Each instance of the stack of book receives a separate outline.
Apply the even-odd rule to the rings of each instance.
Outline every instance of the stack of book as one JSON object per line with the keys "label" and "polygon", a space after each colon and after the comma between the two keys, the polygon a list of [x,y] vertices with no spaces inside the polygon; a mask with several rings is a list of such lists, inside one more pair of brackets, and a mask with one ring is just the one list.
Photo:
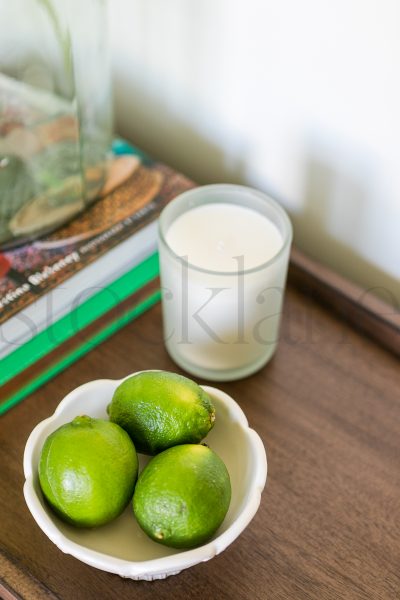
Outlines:
{"label": "stack of book", "polygon": [[113,145],[113,156],[101,197],[73,220],[55,232],[40,239],[0,254],[0,415],[16,403],[158,301],[157,217],[167,202],[183,191],[194,185],[190,180],[165,165],[150,159],[140,151],[119,139]]}

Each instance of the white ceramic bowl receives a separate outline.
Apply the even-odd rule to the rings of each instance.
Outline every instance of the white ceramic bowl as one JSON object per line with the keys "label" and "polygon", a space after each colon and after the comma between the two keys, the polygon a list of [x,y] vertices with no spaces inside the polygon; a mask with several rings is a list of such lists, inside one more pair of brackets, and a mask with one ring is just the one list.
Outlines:
{"label": "white ceramic bowl", "polygon": [[[232,499],[228,513],[223,523],[210,542],[197,548],[185,551],[168,548],[154,542],[143,533],[133,516],[130,504],[122,515],[109,524],[95,529],[77,529],[63,522],[50,510],[44,501],[38,481],[38,463],[43,444],[49,434],[78,415],[85,414],[99,418],[107,418],[106,408],[116,388],[122,380],[96,380],[76,388],[63,399],[52,416],[38,424],[29,436],[24,452],[24,472],[26,480],[24,487],[24,496],[29,509],[40,528],[59,549],[92,566],[127,578],[149,580],[163,578],[213,557],[221,552],[238,537],[254,516],[259,506],[261,494],[266,482],[267,464],[264,446],[258,434],[248,426],[247,420],[242,410],[232,398],[214,387],[202,386],[211,396],[216,409],[216,423],[206,439],[207,444],[224,460],[230,474],[232,487]],[[150,458],[139,455],[141,468]]]}

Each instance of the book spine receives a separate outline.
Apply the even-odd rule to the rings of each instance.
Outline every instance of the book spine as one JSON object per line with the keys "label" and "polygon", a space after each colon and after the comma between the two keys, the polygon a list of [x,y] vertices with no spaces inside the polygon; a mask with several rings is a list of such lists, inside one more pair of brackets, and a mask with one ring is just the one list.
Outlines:
{"label": "book spine", "polygon": [[2,386],[21,372],[65,342],[77,334],[89,324],[102,316],[122,302],[129,296],[144,286],[158,275],[158,254],[153,255],[95,294],[83,303],[15,350],[0,361],[0,386]]}
{"label": "book spine", "polygon": [[29,379],[3,399],[0,405],[0,415],[4,413],[11,408],[28,395],[32,393],[56,375],[71,365],[86,354],[125,326],[159,301],[160,297],[160,291],[156,290],[137,304],[122,313],[91,336],[86,339],[84,343],[65,353],[55,362]]}

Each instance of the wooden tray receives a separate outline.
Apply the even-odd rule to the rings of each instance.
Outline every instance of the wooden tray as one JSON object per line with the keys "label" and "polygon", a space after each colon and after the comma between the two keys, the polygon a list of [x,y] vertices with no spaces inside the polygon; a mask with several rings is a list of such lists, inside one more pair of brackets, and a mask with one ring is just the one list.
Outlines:
{"label": "wooden tray", "polygon": [[84,382],[99,377],[119,378],[130,372],[151,367],[179,371],[166,354],[162,341],[160,305],[154,307],[6,414],[0,421],[0,548],[0,597],[5,598],[86,600],[135,598],[184,600],[209,599],[334,600],[339,599],[396,600],[400,597],[399,457],[400,453],[400,371],[396,355],[399,351],[399,313],[294,250],[292,258],[280,344],[275,358],[266,368],[248,379],[219,386],[239,401],[251,424],[262,436],[268,452],[269,469],[268,482],[258,515],[237,541],[223,555],[166,580],[151,583],[127,581],[89,567],[60,552],[37,527],[25,505],[22,494],[22,457],[24,444],[34,425],[52,412],[62,397],[71,389]]}

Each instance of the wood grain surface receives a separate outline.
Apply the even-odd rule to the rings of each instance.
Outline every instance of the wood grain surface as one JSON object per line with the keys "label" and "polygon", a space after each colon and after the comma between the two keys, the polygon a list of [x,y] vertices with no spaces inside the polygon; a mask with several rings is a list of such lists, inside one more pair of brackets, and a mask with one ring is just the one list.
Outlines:
{"label": "wood grain surface", "polygon": [[118,378],[140,369],[153,368],[179,370],[168,357],[162,344],[160,306],[156,306],[2,417],[0,421],[0,573],[3,586],[0,590],[1,598],[86,600],[163,599],[184,600],[235,599],[396,600],[400,598],[400,384],[399,363],[395,356],[355,330],[294,286],[289,286],[279,349],[271,363],[259,373],[247,379],[219,386],[238,401],[267,447],[269,467],[268,481],[258,513],[247,529],[225,552],[211,560],[162,581],[134,582],[99,571],[61,553],[38,528],[25,505],[22,493],[23,481],[22,458],[25,442],[32,428],[51,413],[64,395],[78,385],[94,378]]}

